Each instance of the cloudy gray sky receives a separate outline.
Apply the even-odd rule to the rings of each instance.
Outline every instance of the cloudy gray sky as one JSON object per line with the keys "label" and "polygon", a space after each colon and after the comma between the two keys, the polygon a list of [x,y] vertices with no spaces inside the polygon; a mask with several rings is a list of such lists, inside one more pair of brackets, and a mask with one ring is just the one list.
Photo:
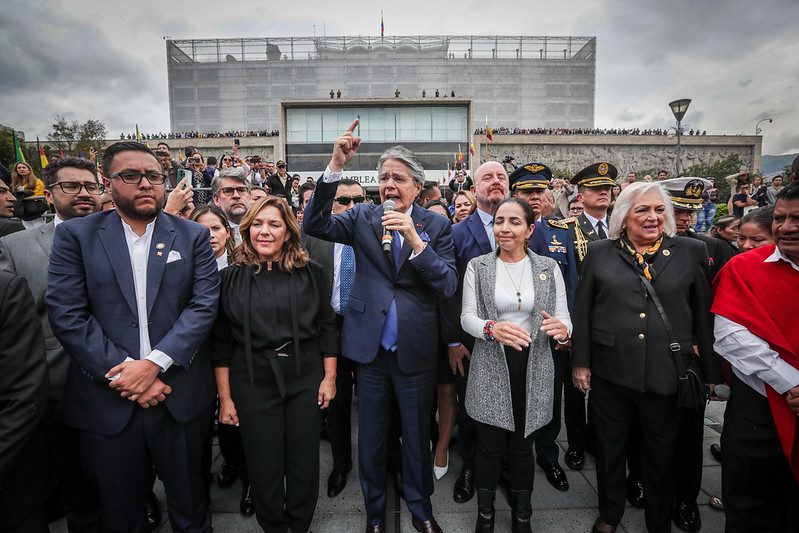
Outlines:
{"label": "cloudy gray sky", "polygon": [[458,0],[382,2],[372,0],[314,1],[239,0],[232,3],[204,0],[3,0],[0,20],[0,123],[25,131],[27,138],[46,138],[56,113],[82,122],[90,118],[104,121],[112,137],[140,126],[141,131],[169,131],[165,36],[176,39],[322,35],[379,35],[382,8],[387,35],[433,35],[442,34],[590,36],[598,37],[595,126],[599,127],[670,127],[675,122],[666,103],[683,96],[694,100],[683,122],[715,134],[753,134],[757,120],[773,116],[773,124],[763,123],[763,154],[799,153],[799,39],[796,34],[799,6],[797,0],[568,0],[504,0]]}

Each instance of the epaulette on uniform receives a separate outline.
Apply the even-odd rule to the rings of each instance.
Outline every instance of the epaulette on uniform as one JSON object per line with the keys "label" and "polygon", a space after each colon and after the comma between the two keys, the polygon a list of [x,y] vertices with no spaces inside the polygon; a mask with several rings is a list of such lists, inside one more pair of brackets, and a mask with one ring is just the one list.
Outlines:
{"label": "epaulette on uniform", "polygon": [[577,221],[576,217],[571,217],[564,219],[550,219],[547,221],[551,226],[562,229],[568,229],[570,224],[575,224]]}

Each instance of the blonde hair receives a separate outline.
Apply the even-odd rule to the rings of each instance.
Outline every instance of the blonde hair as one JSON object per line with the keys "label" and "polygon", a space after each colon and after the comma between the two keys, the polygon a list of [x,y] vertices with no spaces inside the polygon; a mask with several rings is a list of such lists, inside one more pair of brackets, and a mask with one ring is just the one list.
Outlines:
{"label": "blonde hair", "polygon": [[261,271],[261,261],[251,242],[250,228],[257,215],[266,207],[275,207],[280,213],[286,227],[288,238],[284,241],[282,253],[279,263],[282,270],[290,272],[295,268],[301,268],[308,264],[309,258],[307,252],[301,248],[301,234],[299,225],[289,205],[285,199],[280,197],[269,196],[259,200],[252,205],[244,216],[240,228],[242,242],[234,249],[232,257],[234,264],[254,267],[256,273]]}
{"label": "blonde hair", "polygon": [[[21,189],[25,189],[33,191],[36,187],[36,182],[38,178],[34,175],[33,168],[27,162],[18,162],[13,165],[11,176],[12,191],[16,191]],[[23,165],[28,168],[30,172],[26,178],[24,178],[18,174],[17,169],[18,165]]]}

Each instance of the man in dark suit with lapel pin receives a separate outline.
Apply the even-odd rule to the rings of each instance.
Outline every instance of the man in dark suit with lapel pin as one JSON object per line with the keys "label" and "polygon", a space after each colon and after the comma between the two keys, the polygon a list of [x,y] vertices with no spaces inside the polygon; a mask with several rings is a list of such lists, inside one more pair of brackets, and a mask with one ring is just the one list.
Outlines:
{"label": "man in dark suit with lapel pin", "polygon": [[45,185],[44,198],[56,209],[53,222],[0,238],[0,269],[26,278],[35,302],[35,309],[42,327],[50,385],[44,427],[50,460],[57,483],[57,501],[63,508],[70,531],[100,531],[99,497],[95,489],[88,481],[80,465],[78,434],[75,430],[60,423],[55,417],[56,407],[61,398],[70,358],[53,333],[48,319],[45,295],[47,288],[47,269],[56,226],[67,220],[86,216],[99,211],[102,188],[95,165],[87,159],[66,157],[55,160],[44,168],[42,177]]}
{"label": "man in dark suit with lapel pin", "polygon": [[[330,402],[327,419],[333,460],[333,469],[328,478],[327,495],[332,498],[336,496],[346,487],[347,475],[352,468],[351,419],[351,405],[355,365],[353,361],[342,356],[338,361],[336,380],[336,397]],[[355,272],[354,252],[351,246],[327,241],[313,237],[306,237],[305,246],[311,258],[322,266],[329,284],[331,295],[331,305],[336,313],[339,331],[342,327],[348,297],[351,290]],[[333,215],[348,211],[365,200],[365,194],[361,185],[355,180],[342,178],[338,183],[332,210]]]}
{"label": "man in dark suit with lapel pin", "polygon": [[210,518],[202,461],[203,444],[210,425],[215,390],[208,352],[200,348],[215,319],[219,292],[219,278],[206,227],[163,213],[166,177],[156,156],[146,146],[133,142],[118,142],[107,148],[103,157],[104,185],[110,190],[117,209],[63,222],[56,229],[50,258],[46,299],[53,331],[71,357],[59,412],[62,422],[79,430],[82,464],[99,488],[104,526],[107,530],[141,532],[147,529],[145,506],[153,464],[164,483],[172,529],[183,532],[210,532]]}
{"label": "man in dark suit with lapel pin", "polygon": [[398,146],[385,150],[378,162],[381,201],[394,201],[397,210],[386,211],[380,206],[363,203],[341,214],[330,213],[343,168],[355,155],[362,141],[352,133],[360,121],[356,120],[344,134],[336,139],[330,164],[320,179],[304,213],[303,226],[308,235],[353,246],[357,266],[352,290],[348,298],[342,333],[342,354],[357,362],[356,378],[359,395],[359,466],[367,516],[366,531],[376,533],[385,531],[386,487],[386,445],[389,426],[392,390],[398,401],[401,415],[404,495],[416,530],[431,533],[442,531],[433,516],[430,498],[433,491],[432,464],[429,448],[429,425],[435,390],[438,334],[436,305],[440,297],[451,297],[456,291],[457,279],[449,220],[413,204],[426,177],[417,157],[404,147]]}

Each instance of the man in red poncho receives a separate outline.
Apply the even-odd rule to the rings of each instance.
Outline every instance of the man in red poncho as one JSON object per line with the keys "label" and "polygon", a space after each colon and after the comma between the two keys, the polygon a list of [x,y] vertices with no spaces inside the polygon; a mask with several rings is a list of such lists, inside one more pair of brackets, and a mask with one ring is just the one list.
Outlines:
{"label": "man in red poncho", "polygon": [[715,350],[731,363],[733,372],[732,393],[726,410],[722,440],[722,489],[725,508],[727,532],[750,531],[793,531],[799,524],[799,344],[799,183],[793,183],[781,190],[776,200],[772,232],[777,244],[756,249],[736,256],[725,266],[714,281],[715,299],[712,310],[716,314],[715,333]]}

